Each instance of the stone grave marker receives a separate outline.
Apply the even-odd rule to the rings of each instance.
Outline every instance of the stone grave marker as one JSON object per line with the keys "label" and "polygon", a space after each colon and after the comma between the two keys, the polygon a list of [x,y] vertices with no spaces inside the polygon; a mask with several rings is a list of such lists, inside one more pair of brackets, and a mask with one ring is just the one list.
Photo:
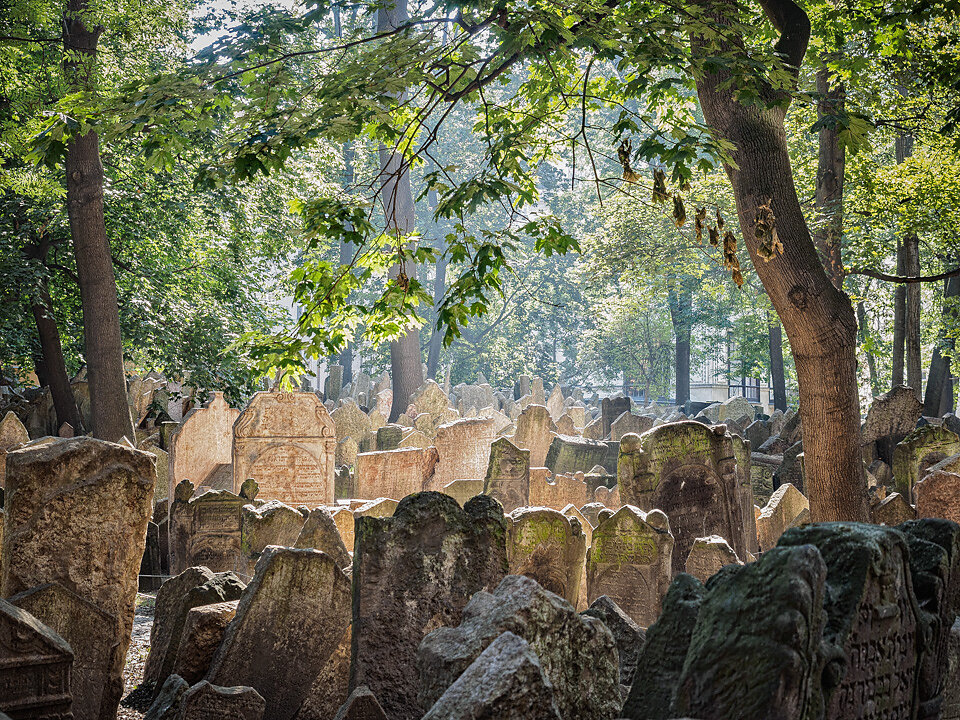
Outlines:
{"label": "stone grave marker", "polygon": [[239,410],[229,407],[222,392],[214,392],[206,404],[189,412],[171,436],[169,449],[167,497],[172,498],[174,489],[183,480],[188,479],[197,487],[210,484],[210,479],[226,468],[231,469],[232,459],[233,425],[239,414]]}
{"label": "stone grave marker", "polygon": [[685,572],[695,577],[704,583],[724,566],[743,564],[724,538],[717,536],[711,536],[703,538],[697,538],[686,560]]}
{"label": "stone grave marker", "polygon": [[956,522],[960,522],[960,474],[941,470],[928,472],[915,488],[917,499],[916,513],[919,518],[942,518]]}
{"label": "stone grave marker", "polygon": [[894,492],[886,496],[871,508],[871,521],[876,524],[895,526],[905,521],[916,519],[917,513],[913,506],[899,493]]}
{"label": "stone grave marker", "polygon": [[499,501],[507,513],[529,504],[530,490],[530,451],[518,448],[507,438],[500,438],[492,443],[482,491]]}
{"label": "stone grave marker", "polygon": [[214,655],[222,640],[228,624],[235,617],[239,599],[225,602],[197,606],[190,609],[187,613],[172,669],[172,674],[179,676],[191,685],[201,681],[207,674]]}
{"label": "stone grave marker", "polygon": [[569,504],[582,505],[587,502],[589,489],[583,479],[582,474],[572,475],[559,474],[549,478],[547,468],[535,468],[530,471],[529,505],[537,507],[547,507],[557,510],[561,510]]}
{"label": "stone grave marker", "polygon": [[316,505],[334,502],[334,475],[336,442],[334,421],[316,394],[300,392],[257,392],[251,399],[233,426],[233,448],[234,492],[238,491],[242,482],[251,477],[259,483],[261,498],[278,500],[293,505],[301,504]]}
{"label": "stone grave marker", "polygon": [[244,498],[225,490],[207,492],[195,498],[191,497],[193,489],[189,481],[182,481],[177,487],[170,511],[169,543],[171,573],[176,575],[193,566],[205,566],[214,571],[236,571],[246,574],[246,560],[241,549],[240,517],[242,508],[248,501]]}
{"label": "stone grave marker", "polygon": [[6,452],[20,444],[29,442],[30,438],[26,428],[13,411],[8,411],[0,422],[0,488],[4,487],[5,467],[5,460]]}
{"label": "stone grave marker", "polygon": [[616,418],[611,424],[610,440],[618,441],[627,433],[641,434],[653,428],[653,418],[643,415],[638,415],[634,414],[628,410]]}
{"label": "stone grave marker", "polygon": [[227,718],[231,720],[261,720],[264,716],[266,705],[264,698],[253,688],[245,686],[225,687],[214,685],[204,680],[185,691],[177,703],[178,709],[177,720],[223,720]]}
{"label": "stone grave marker", "polygon": [[542,405],[530,404],[521,413],[516,422],[516,431],[512,439],[515,446],[530,451],[530,467],[545,467],[546,457],[553,437],[557,429],[546,407]]}
{"label": "stone grave marker", "polygon": [[433,443],[437,450],[439,459],[434,475],[423,489],[440,490],[451,481],[461,479],[478,479],[483,478],[488,466],[491,445],[496,434],[494,420],[487,418],[469,418],[442,424],[437,427]]}
{"label": "stone grave marker", "polygon": [[809,503],[806,497],[791,484],[788,483],[779,487],[756,519],[756,524],[760,547],[764,552],[774,547],[782,534],[789,528],[795,525],[805,512],[809,513]]}
{"label": "stone grave marker", "polygon": [[610,436],[612,423],[624,413],[631,411],[631,401],[629,397],[618,396],[620,397],[609,397],[601,399],[601,435],[600,439]]}
{"label": "stone grave marker", "polygon": [[610,452],[608,447],[605,443],[580,437],[558,435],[553,438],[545,459],[545,465],[553,474],[564,473],[589,472],[594,466],[611,464],[608,459]]}
{"label": "stone grave marker", "polygon": [[862,445],[867,446],[875,446],[876,454],[888,464],[892,464],[894,448],[902,439],[914,429],[922,413],[922,406],[913,389],[903,386],[899,386],[874,400],[869,409],[862,430]]}
{"label": "stone grave marker", "polygon": [[[353,465],[356,458],[356,450],[358,445],[372,429],[371,419],[359,407],[356,402],[350,399],[345,399],[341,405],[330,414],[335,424],[337,445],[336,466]],[[352,439],[353,445],[349,448],[351,452],[347,452],[348,446],[343,443],[348,439]]]}
{"label": "stone grave marker", "polygon": [[435,447],[424,448],[400,448],[395,450],[360,453],[357,457],[355,480],[358,497],[365,499],[388,497],[398,500],[410,494],[422,491],[433,480],[439,461],[439,455]]}
{"label": "stone grave marker", "polygon": [[925,425],[908,434],[895,448],[892,466],[896,490],[908,500],[913,500],[913,488],[922,477],[927,469],[952,455],[960,453],[960,438],[954,433],[941,426]]}
{"label": "stone grave marker", "polygon": [[586,549],[586,537],[578,521],[567,517],[558,511],[546,508],[519,508],[508,515],[507,554],[510,574],[524,575],[535,580],[544,588],[564,598],[574,606],[578,606]]}
{"label": "stone grave marker", "polygon": [[304,525],[305,518],[299,511],[275,499],[258,506],[249,504],[242,506],[240,520],[240,544],[241,552],[246,559],[247,567],[244,571],[245,575],[252,576],[258,559],[267,547],[273,545],[287,547],[294,546]]}

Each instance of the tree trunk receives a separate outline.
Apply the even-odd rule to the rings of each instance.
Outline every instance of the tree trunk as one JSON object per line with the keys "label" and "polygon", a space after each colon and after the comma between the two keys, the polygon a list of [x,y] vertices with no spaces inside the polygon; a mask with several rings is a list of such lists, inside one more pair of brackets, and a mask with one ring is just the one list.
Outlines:
{"label": "tree trunk", "polygon": [[[914,389],[919,400],[922,396],[922,369],[920,328],[921,288],[920,283],[907,283],[906,287],[904,324],[907,385]],[[919,240],[916,234],[908,234],[904,239],[903,245],[905,250],[906,276],[920,276]]]}
{"label": "tree trunk", "polygon": [[787,408],[784,365],[782,347],[782,333],[779,321],[768,316],[768,330],[771,378],[773,393],[773,405],[775,410],[786,412]]}
{"label": "tree trunk", "polygon": [[[860,416],[856,364],[856,324],[850,299],[830,282],[816,251],[800,205],[792,175],[783,122],[789,98],[769,88],[764,90],[766,109],[758,103],[739,104],[727,70],[703,73],[697,80],[697,88],[706,123],[717,136],[731,142],[733,163],[726,166],[736,202],[742,234],[755,268],[779,316],[791,345],[798,375],[805,458],[805,481],[809,494],[812,521],[868,520],[866,481],[860,449]],[[801,64],[809,37],[809,19],[792,0],[761,0],[761,5],[782,36],[776,46],[795,67]],[[758,210],[769,202],[784,251],[767,262],[758,253],[759,242],[755,232]],[[710,10],[734,19],[739,14],[733,0],[728,0],[719,8],[711,2]],[[702,55],[703,46],[694,38],[694,51]]]}
{"label": "tree trunk", "polygon": [[[415,211],[411,187],[408,164],[401,154],[381,145],[379,152],[382,184],[380,198],[383,206],[387,230],[404,235],[413,232],[415,221]],[[406,411],[411,396],[423,383],[423,372],[418,327],[408,327],[403,335],[391,343],[391,363],[393,398],[389,422],[393,422]],[[378,7],[377,12],[378,32],[383,33],[395,29],[407,21],[406,0],[396,0],[393,5]],[[393,279],[403,276],[408,278],[416,277],[416,266],[411,260],[393,265],[388,276]]]}
{"label": "tree trunk", "polygon": [[[875,357],[872,351],[866,350],[864,352],[866,356],[872,397],[875,398],[881,394],[879,378],[878,376]],[[861,345],[865,344],[869,339],[869,328],[864,301],[859,301],[856,308],[859,338]]]}
{"label": "tree trunk", "polygon": [[[435,326],[432,331],[428,352],[427,375],[428,379],[435,379],[442,345],[443,333]],[[441,253],[437,260],[435,268],[434,293],[434,309],[437,313],[445,291],[445,280],[447,264],[447,259],[441,249]]]}
{"label": "tree trunk", "polygon": [[75,400],[67,373],[58,329],[52,309],[53,305],[45,279],[40,290],[40,296],[31,305],[42,349],[45,381],[50,389],[57,417],[57,428],[69,422],[77,436],[85,433],[83,422]]}
{"label": "tree trunk", "polygon": [[[69,142],[66,155],[67,205],[83,310],[84,340],[91,405],[93,436],[117,443],[124,435],[134,443],[135,437],[127,399],[116,285],[105,225],[103,201],[103,174],[97,134],[92,130]],[[89,14],[88,0],[68,0],[64,21],[64,46],[69,58],[65,65],[71,87],[82,88],[90,85],[100,28],[88,29],[83,20]]]}
{"label": "tree trunk", "polygon": [[[895,388],[904,384],[904,361],[906,298],[906,288],[904,284],[897,284],[894,290],[893,345],[892,358],[891,388]],[[898,239],[896,252],[897,262],[897,274],[901,276],[905,274],[905,261],[903,243]]]}
{"label": "tree trunk", "polygon": [[[355,173],[354,168],[355,153],[351,141],[343,144],[342,152],[344,164],[344,173],[342,186],[348,193],[354,182]],[[340,354],[338,360],[343,369],[342,384],[345,385],[352,382],[353,358],[353,340],[349,340]],[[352,262],[354,251],[349,243],[341,241],[339,251],[339,261],[341,265],[346,265]],[[341,36],[339,8],[335,8],[334,13],[337,36]]]}
{"label": "tree trunk", "polygon": [[[828,121],[819,131],[819,154],[815,196],[815,203],[820,215],[818,225],[813,235],[814,242],[828,276],[835,287],[840,288],[843,282],[844,274],[841,255],[843,218],[842,209],[845,162],[845,148],[839,140],[839,130],[836,124]],[[831,86],[829,72],[825,67],[817,72],[818,112],[819,119],[835,115],[843,108],[845,89],[841,83]]]}
{"label": "tree trunk", "polygon": [[937,417],[950,411],[953,405],[952,386],[950,381],[951,359],[955,346],[954,333],[960,319],[960,313],[954,305],[960,297],[960,277],[955,276],[944,281],[942,322],[938,343],[934,350],[929,370],[924,400],[924,416]]}
{"label": "tree trunk", "polygon": [[[690,357],[692,294],[690,283],[681,280],[671,279],[668,285],[668,299],[675,338],[675,400],[677,405],[683,405],[690,400]],[[679,281],[681,287],[675,287]]]}

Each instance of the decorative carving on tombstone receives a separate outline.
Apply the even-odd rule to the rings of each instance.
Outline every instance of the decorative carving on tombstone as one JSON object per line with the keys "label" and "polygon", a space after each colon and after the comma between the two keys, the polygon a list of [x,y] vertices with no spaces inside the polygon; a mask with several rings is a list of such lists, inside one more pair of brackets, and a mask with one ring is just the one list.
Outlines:
{"label": "decorative carving on tombstone", "polygon": [[562,597],[576,607],[578,603],[586,550],[586,537],[578,521],[567,517],[559,511],[546,508],[520,508],[511,513],[508,518],[507,552],[510,574],[527,576],[535,580],[544,588]]}
{"label": "decorative carving on tombstone", "polygon": [[518,448],[507,438],[499,438],[491,445],[488,464],[484,481],[483,492],[498,500],[507,513],[529,504],[530,488],[530,451]]}
{"label": "decorative carving on tombstone", "polygon": [[171,573],[176,575],[193,566],[205,566],[214,571],[234,571],[246,574],[246,561],[241,550],[241,534],[240,530],[241,508],[249,501],[226,490],[207,492],[195,498],[190,498],[191,488],[184,487],[180,497],[176,498],[171,508],[169,536]]}

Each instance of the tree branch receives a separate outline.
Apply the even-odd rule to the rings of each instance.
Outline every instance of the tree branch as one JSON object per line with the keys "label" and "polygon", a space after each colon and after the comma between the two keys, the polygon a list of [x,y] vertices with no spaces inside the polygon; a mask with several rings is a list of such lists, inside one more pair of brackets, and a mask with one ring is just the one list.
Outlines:
{"label": "tree branch", "polygon": [[908,283],[935,282],[957,276],[960,276],[960,267],[932,276],[903,276],[891,275],[870,269],[860,268],[853,268],[845,271],[845,275],[862,275],[893,283]]}
{"label": "tree branch", "polygon": [[775,46],[775,50],[784,56],[794,68],[799,69],[805,55],[810,37],[811,29],[809,18],[803,9],[792,0],[759,0],[759,3],[776,30],[782,34]]}

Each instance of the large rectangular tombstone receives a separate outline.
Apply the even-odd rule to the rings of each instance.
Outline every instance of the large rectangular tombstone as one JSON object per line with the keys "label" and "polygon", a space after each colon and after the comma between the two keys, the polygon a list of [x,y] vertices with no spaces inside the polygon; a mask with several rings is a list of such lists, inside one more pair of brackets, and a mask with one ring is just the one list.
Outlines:
{"label": "large rectangular tombstone", "polygon": [[744,512],[740,507],[744,494],[738,476],[733,442],[724,425],[710,427],[694,421],[680,421],[659,426],[641,436],[628,434],[621,439],[618,478],[621,502],[632,504],[646,511],[658,508],[667,514],[676,544],[673,556],[673,571],[683,572],[685,560],[696,538],[717,534],[729,542],[739,557],[745,558],[749,547],[744,525]]}
{"label": "large rectangular tombstone", "polygon": [[178,575],[189,567],[206,566],[215,572],[234,571],[247,574],[246,559],[241,549],[241,509],[249,500],[224,490],[206,492],[197,497],[191,497],[193,489],[190,483],[178,485],[170,512],[169,544],[171,574]]}
{"label": "large rectangular tombstone", "polygon": [[100,709],[116,709],[122,694],[124,661],[131,637],[138,586],[138,573],[145,546],[146,529],[151,515],[155,477],[154,456],[125,446],[83,437],[57,440],[45,445],[13,451],[7,457],[6,530],[3,549],[1,594],[6,598],[39,585],[58,582],[118,619],[112,630],[117,646],[106,678]]}
{"label": "large rectangular tombstone", "polygon": [[433,442],[440,458],[434,475],[425,489],[440,491],[447,483],[460,479],[479,479],[483,477],[489,462],[491,444],[495,436],[495,421],[491,418],[468,418],[442,424],[437,427]]}
{"label": "large rectangular tombstone", "polygon": [[170,438],[169,453],[167,498],[172,498],[176,486],[186,478],[197,487],[211,485],[213,478],[232,463],[233,425],[239,414],[239,410],[229,407],[222,392],[214,392],[212,398],[202,407],[190,410]]}
{"label": "large rectangular tombstone", "polygon": [[438,452],[433,446],[424,448],[400,448],[393,450],[358,453],[355,477],[356,497],[369,500],[384,497],[400,500],[407,495],[424,490],[427,485],[432,482],[439,460]]}
{"label": "large rectangular tombstone", "polygon": [[608,397],[601,400],[602,439],[608,437],[611,433],[611,424],[622,414],[631,410],[631,401],[629,397]]}
{"label": "large rectangular tombstone", "polygon": [[566,474],[580,472],[586,473],[591,471],[596,465],[604,466],[611,464],[609,460],[610,451],[608,446],[603,442],[579,437],[559,435],[553,438],[545,459],[545,466],[555,474],[562,473]]}
{"label": "large rectangular tombstone", "polygon": [[73,720],[71,709],[71,668],[73,661],[73,653],[68,643],[29,613],[0,599],[0,716],[6,715],[12,720]]}
{"label": "large rectangular tombstone", "polygon": [[233,425],[233,466],[234,492],[238,493],[244,481],[251,477],[259,483],[261,499],[277,500],[293,505],[304,504],[313,505],[334,503],[335,484],[334,480],[336,441],[336,430],[334,422],[318,396],[309,392],[257,392]]}
{"label": "large rectangular tombstone", "polygon": [[498,500],[507,513],[529,504],[530,488],[530,451],[518,448],[507,438],[500,438],[493,443],[490,449],[489,460],[484,481],[483,492]]}

